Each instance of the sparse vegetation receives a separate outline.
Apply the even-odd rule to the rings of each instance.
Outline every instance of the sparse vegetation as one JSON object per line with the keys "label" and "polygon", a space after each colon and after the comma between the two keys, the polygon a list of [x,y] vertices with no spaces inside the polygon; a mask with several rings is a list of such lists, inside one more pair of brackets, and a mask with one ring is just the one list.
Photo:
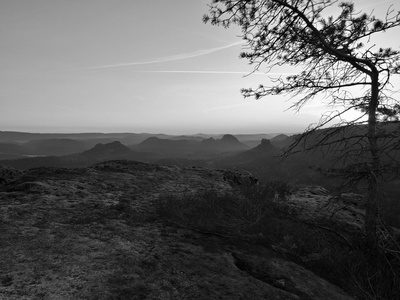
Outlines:
{"label": "sparse vegetation", "polygon": [[163,195],[160,197],[158,213],[169,220],[186,227],[218,234],[226,234],[243,237],[248,233],[253,232],[255,227],[269,216],[276,214],[283,208],[275,203],[285,198],[288,191],[286,186],[280,183],[275,183],[269,186],[259,186],[251,187],[246,185],[241,188],[242,193],[233,194],[221,194],[217,191],[213,190],[208,190],[200,194],[192,195],[187,195],[178,198],[174,195]]}
{"label": "sparse vegetation", "polygon": [[185,228],[189,228],[209,234],[219,235],[239,240],[244,239],[253,244],[271,247],[283,255],[315,272],[322,277],[339,286],[358,299],[398,299],[400,295],[400,263],[398,259],[387,253],[381,252],[373,256],[363,245],[361,237],[352,237],[353,244],[349,245],[332,232],[302,223],[296,222],[295,214],[287,208],[283,201],[290,192],[287,185],[280,183],[272,183],[268,185],[241,187],[236,194],[218,194],[215,190],[206,191],[201,194],[179,197],[172,195],[161,195],[157,213],[166,221]]}

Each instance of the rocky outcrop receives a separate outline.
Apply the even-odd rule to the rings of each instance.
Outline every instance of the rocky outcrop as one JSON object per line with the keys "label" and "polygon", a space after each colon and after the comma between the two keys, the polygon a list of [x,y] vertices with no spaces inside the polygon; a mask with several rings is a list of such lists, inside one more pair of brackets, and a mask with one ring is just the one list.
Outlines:
{"label": "rocky outcrop", "polygon": [[1,165],[0,166],[0,185],[5,184],[14,180],[22,175],[23,173],[22,171],[9,167]]}
{"label": "rocky outcrop", "polygon": [[354,299],[350,297],[340,289],[329,283],[327,281],[317,277],[312,273],[300,266],[292,262],[271,256],[266,258],[247,254],[243,252],[238,253],[233,253],[236,265],[242,270],[249,273],[252,276],[268,284],[280,289],[284,290],[297,296],[301,299],[314,299],[347,300]]}
{"label": "rocky outcrop", "polygon": [[1,232],[0,255],[0,299],[201,299],[352,299],[341,290],[307,270],[281,257],[271,249],[224,237],[191,230],[163,222],[157,218],[157,205],[161,198],[170,195],[188,195],[211,189],[216,190],[220,193],[232,193],[243,182],[249,183],[251,176],[245,173],[199,168],[184,168],[161,166],[129,161],[111,161],[80,169],[42,168],[28,170],[0,188],[0,222]]}
{"label": "rocky outcrop", "polygon": [[286,203],[293,211],[298,219],[308,222],[321,225],[328,224],[332,227],[339,229],[343,233],[348,233],[349,235],[360,234],[363,230],[365,215],[365,201],[362,195],[351,193],[347,193],[333,196],[324,188],[317,186],[309,186],[294,190],[288,198]]}

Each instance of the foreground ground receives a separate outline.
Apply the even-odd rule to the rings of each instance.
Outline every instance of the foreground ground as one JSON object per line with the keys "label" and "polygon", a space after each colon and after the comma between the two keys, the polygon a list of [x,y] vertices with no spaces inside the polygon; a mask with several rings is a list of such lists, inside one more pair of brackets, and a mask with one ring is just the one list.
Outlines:
{"label": "foreground ground", "polygon": [[0,299],[339,299],[353,299],[342,290],[291,260],[280,245],[257,243],[252,240],[215,231],[200,230],[177,222],[167,220],[160,215],[160,203],[164,198],[187,197],[209,190],[222,194],[235,194],[239,185],[256,183],[249,174],[208,169],[166,167],[126,161],[112,161],[81,169],[62,169],[42,168],[29,170],[24,173],[9,171],[11,177],[0,189]]}

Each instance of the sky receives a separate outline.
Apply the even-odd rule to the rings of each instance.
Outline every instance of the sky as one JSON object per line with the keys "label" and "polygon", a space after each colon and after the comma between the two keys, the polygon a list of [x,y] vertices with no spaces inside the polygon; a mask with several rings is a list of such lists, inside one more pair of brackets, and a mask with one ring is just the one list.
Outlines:
{"label": "sky", "polygon": [[[201,17],[208,11],[208,0],[0,0],[0,131],[59,132],[139,132],[180,134],[211,133],[288,133],[302,132],[310,123],[316,123],[326,108],[319,103],[311,103],[299,112],[288,110],[294,100],[287,97],[275,96],[256,101],[250,98],[244,99],[240,93],[240,88],[255,87],[268,81],[268,76],[262,72],[249,75],[254,68],[238,57],[244,46],[240,37],[240,28],[234,26],[228,29],[204,24]],[[400,10],[398,1],[356,0],[356,8],[368,11],[374,10],[378,13],[393,3],[395,9]],[[400,32],[396,28],[385,41],[399,41]]]}

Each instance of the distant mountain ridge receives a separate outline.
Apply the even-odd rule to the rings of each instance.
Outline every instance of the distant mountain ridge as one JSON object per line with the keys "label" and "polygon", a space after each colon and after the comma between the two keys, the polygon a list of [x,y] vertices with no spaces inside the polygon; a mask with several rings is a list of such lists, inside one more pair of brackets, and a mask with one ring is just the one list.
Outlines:
{"label": "distant mountain ridge", "polygon": [[[110,142],[113,141],[119,141],[126,145],[138,144],[150,137],[156,137],[161,139],[182,140],[195,140],[199,141],[210,138],[221,139],[225,134],[206,134],[200,133],[196,134],[178,135],[155,133],[131,133],[127,132],[119,133],[35,133],[11,131],[0,131],[0,142],[13,143],[25,143],[34,140],[59,139],[70,139],[83,141],[94,140],[101,140]],[[262,138],[266,138],[270,139],[279,134],[280,133],[274,134],[233,134],[240,142],[245,143],[256,140],[260,141]]]}
{"label": "distant mountain ridge", "polygon": [[[147,134],[129,134],[121,133],[116,135],[120,139],[114,140],[109,139],[114,134],[60,134],[32,134],[35,139],[23,143],[19,143],[15,141],[1,142],[1,138],[10,138],[11,132],[0,132],[0,164],[25,170],[31,168],[43,166],[54,167],[81,167],[108,160],[123,159],[157,163],[161,161],[168,164],[188,165],[192,164],[201,165],[209,165],[215,159],[221,159],[251,150],[249,146],[239,140],[236,136],[229,134],[204,138],[206,135],[180,136],[169,137],[168,135],[147,136]],[[148,137],[138,144],[130,144],[126,142],[131,140],[132,136]],[[25,138],[31,134],[25,133],[16,133],[15,138]],[[252,135],[240,135],[251,142]],[[75,136],[84,137],[90,137],[90,139],[71,139]],[[248,160],[259,156],[250,152]]]}
{"label": "distant mountain ridge", "polygon": [[254,148],[251,149],[238,155],[238,156],[245,155],[253,156],[259,154],[257,155],[272,154],[276,154],[281,153],[281,150],[276,147],[272,144],[271,140],[265,139],[263,139],[259,145]]}
{"label": "distant mountain ridge", "polygon": [[44,167],[85,167],[100,162],[117,159],[134,160],[146,162],[149,161],[153,161],[159,158],[157,154],[144,153],[133,151],[118,141],[113,141],[115,142],[105,144],[99,143],[92,148],[81,153],[78,153],[60,156],[48,156],[28,157],[16,159],[4,160],[0,161],[0,165],[16,168],[22,170],[26,170],[31,168]]}
{"label": "distant mountain ridge", "polygon": [[162,155],[168,154],[169,155],[174,154],[177,156],[205,153],[218,153],[240,151],[247,150],[248,146],[240,142],[237,138],[232,135],[227,134],[220,139],[208,138],[210,139],[202,139],[201,141],[195,140],[181,140],[161,139],[156,137],[152,137],[135,146],[130,146],[131,149],[139,151],[155,153]]}
{"label": "distant mountain ridge", "polygon": [[[232,135],[225,135],[220,139],[216,139],[212,138],[200,141],[194,140],[179,140],[161,139],[157,137],[150,137],[138,145],[129,147],[124,145],[118,141],[114,141],[110,143],[99,143],[90,149],[67,155],[52,156],[26,157],[0,161],[1,164],[23,170],[42,166],[53,167],[78,167],[87,166],[102,161],[119,159],[136,160],[146,162],[154,162],[165,159],[173,161],[175,159],[188,159],[187,164],[192,159],[196,160],[209,159],[216,156],[239,152],[248,150],[249,147],[241,143],[237,138]],[[68,145],[77,143],[78,147],[83,145],[78,142],[73,140],[64,139],[56,140],[51,140],[57,144],[66,144]],[[37,140],[28,143],[32,146],[43,146],[42,143],[46,143],[50,140]],[[12,145],[18,148],[18,145]]]}
{"label": "distant mountain ridge", "polygon": [[109,155],[114,156],[125,155],[129,153],[130,149],[118,141],[114,141],[114,142],[106,144],[99,143],[92,148],[83,152],[82,155],[94,157],[92,156],[107,156]]}
{"label": "distant mountain ridge", "polygon": [[218,166],[219,165],[225,167],[234,166],[245,169],[249,166],[252,165],[258,166],[268,162],[275,164],[277,162],[276,158],[283,153],[282,150],[274,146],[269,139],[263,139],[259,145],[249,150],[241,152],[235,155],[228,157],[222,159],[216,162]]}

